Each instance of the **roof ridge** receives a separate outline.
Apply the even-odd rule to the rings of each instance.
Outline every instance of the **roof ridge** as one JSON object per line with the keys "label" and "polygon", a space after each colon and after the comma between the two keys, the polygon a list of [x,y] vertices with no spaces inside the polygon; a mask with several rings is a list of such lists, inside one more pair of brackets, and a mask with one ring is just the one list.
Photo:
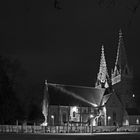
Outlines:
{"label": "roof ridge", "polygon": [[[63,84],[59,84],[55,83],[57,84],[53,83],[48,83],[48,85],[52,85],[61,86],[65,86],[74,87],[87,88],[96,89],[100,89],[98,88],[86,86],[75,85]],[[104,88],[99,88],[103,90],[103,89],[106,90]]]}

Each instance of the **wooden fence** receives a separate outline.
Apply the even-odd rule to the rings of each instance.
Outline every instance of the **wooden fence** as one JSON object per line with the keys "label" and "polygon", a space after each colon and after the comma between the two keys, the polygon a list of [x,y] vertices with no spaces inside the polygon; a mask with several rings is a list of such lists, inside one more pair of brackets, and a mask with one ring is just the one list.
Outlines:
{"label": "wooden fence", "polygon": [[105,132],[110,132],[119,131],[117,132],[126,131],[136,132],[140,131],[140,125],[136,126],[127,126],[119,127],[119,128],[116,126],[41,126],[31,125],[33,126],[25,125],[0,125],[0,133],[88,133]]}

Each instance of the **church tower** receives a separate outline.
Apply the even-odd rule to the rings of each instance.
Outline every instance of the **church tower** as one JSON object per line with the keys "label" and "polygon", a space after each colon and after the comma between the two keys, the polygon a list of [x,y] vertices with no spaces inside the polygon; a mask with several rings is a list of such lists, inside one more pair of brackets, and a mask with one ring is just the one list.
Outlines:
{"label": "church tower", "polygon": [[108,82],[108,77],[109,79],[107,68],[105,57],[104,50],[104,46],[102,45],[101,53],[101,57],[100,64],[99,73],[97,75],[97,80],[95,84],[95,88],[108,88],[109,87]]}
{"label": "church tower", "polygon": [[125,53],[124,42],[122,32],[120,29],[119,34],[119,40],[118,44],[117,55],[114,69],[112,70],[111,77],[112,87],[116,93],[119,97],[125,108],[131,108],[135,107],[135,99],[133,95],[134,95],[133,90],[133,75],[128,66],[126,52]]}

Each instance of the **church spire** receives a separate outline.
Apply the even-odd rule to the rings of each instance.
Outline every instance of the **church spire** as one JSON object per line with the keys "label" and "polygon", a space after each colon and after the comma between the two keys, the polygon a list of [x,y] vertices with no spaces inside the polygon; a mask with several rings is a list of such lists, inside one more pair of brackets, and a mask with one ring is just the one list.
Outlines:
{"label": "church spire", "polygon": [[127,60],[126,53],[124,46],[123,36],[122,33],[121,28],[119,32],[119,37],[118,48],[116,61],[115,66],[119,66],[121,70],[124,70],[124,68],[127,64]]}
{"label": "church spire", "polygon": [[102,44],[101,52],[101,56],[100,65],[99,72],[97,76],[97,80],[95,86],[96,87],[101,87],[99,88],[106,87],[107,89],[108,85],[107,80],[108,75],[106,62],[105,57],[104,51],[104,47]]}
{"label": "church spire", "polygon": [[[128,70],[127,60],[126,53],[124,46],[124,43],[122,31],[120,28],[119,33],[119,40],[118,44],[117,55],[115,64],[114,71],[112,73],[112,81],[113,79],[112,84],[119,83],[117,82],[121,81],[121,78],[122,72],[123,74],[126,69]],[[116,79],[115,81],[113,80]]]}

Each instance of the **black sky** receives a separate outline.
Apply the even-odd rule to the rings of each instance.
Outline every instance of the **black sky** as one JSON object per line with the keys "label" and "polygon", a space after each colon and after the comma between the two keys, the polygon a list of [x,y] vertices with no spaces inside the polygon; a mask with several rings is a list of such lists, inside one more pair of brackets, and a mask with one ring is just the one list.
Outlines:
{"label": "black sky", "polygon": [[[70,84],[90,86],[94,85],[99,67],[101,45],[104,44],[107,63],[109,68],[113,66],[115,61],[118,39],[118,32],[121,27],[124,37],[126,51],[130,66],[134,66],[134,72],[136,79],[140,79],[140,69],[139,52],[140,40],[139,42],[140,34],[140,6],[134,14],[130,9],[131,9],[135,3],[131,0],[116,0],[113,6],[107,4],[99,5],[99,0],[59,0],[62,8],[60,11],[54,5],[54,0],[43,0],[39,1],[35,0],[15,0],[11,1],[9,0],[0,4],[1,5],[0,38],[0,54],[16,58],[20,60],[23,65],[23,68],[27,71],[27,75],[25,79],[27,87],[41,88],[39,86],[43,84],[45,79],[51,82],[56,83]],[[34,89],[33,92],[41,92],[41,90]]]}

